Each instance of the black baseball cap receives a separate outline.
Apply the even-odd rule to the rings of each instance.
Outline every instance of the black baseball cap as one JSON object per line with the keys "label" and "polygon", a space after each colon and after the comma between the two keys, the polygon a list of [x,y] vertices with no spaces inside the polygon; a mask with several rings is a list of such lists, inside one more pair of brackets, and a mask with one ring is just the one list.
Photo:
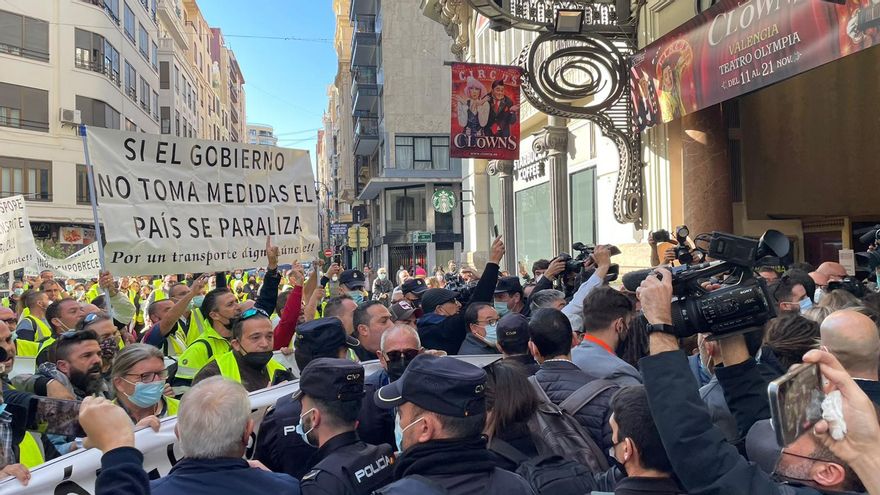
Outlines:
{"label": "black baseball cap", "polygon": [[293,394],[293,400],[300,400],[304,394],[319,400],[332,401],[344,401],[360,399],[365,395],[364,385],[365,375],[363,366],[347,359],[325,358],[319,358],[310,362],[301,373],[299,384],[299,390]]}
{"label": "black baseball cap", "polygon": [[401,290],[404,295],[408,293],[413,293],[418,295],[423,293],[428,290],[428,288],[424,280],[416,278],[412,278],[405,281],[401,286]]}
{"label": "black baseball cap", "polygon": [[397,407],[406,402],[410,402],[425,410],[446,416],[457,417],[468,417],[486,412],[486,408],[484,392],[487,375],[483,369],[453,357],[438,357],[427,354],[420,354],[409,364],[401,378],[377,390],[374,395],[374,402],[379,408],[386,409]]}
{"label": "black baseball cap", "polygon": [[437,306],[453,300],[458,296],[457,292],[442,288],[433,288],[424,292],[421,298],[421,307],[425,314],[433,312]]}
{"label": "black baseball cap", "polygon": [[346,270],[341,273],[338,280],[341,284],[345,285],[350,288],[363,288],[365,285],[365,276],[361,271],[354,269]]}
{"label": "black baseball cap", "polygon": [[411,318],[415,314],[416,310],[412,305],[408,302],[404,300],[391,305],[390,310],[394,322]]}
{"label": "black baseball cap", "polygon": [[326,317],[306,322],[296,327],[295,348],[311,355],[331,354],[343,346],[356,347],[360,345],[358,340],[346,334],[343,324],[337,317]]}
{"label": "black baseball cap", "polygon": [[500,346],[522,344],[528,342],[530,338],[528,327],[529,322],[527,318],[518,312],[509,312],[499,320],[497,326],[497,341]]}
{"label": "black baseball cap", "polygon": [[496,288],[494,292],[495,294],[502,293],[506,293],[517,292],[522,293],[523,289],[518,276],[508,276],[506,277],[501,277],[498,282]]}

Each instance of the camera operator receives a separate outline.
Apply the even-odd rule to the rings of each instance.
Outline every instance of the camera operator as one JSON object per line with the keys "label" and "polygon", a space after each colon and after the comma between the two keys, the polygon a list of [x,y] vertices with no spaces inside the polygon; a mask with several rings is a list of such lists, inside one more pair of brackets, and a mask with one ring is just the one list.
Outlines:
{"label": "camera operator", "polygon": [[[773,478],[740,456],[736,449],[726,442],[720,430],[712,424],[708,413],[696,390],[696,382],[688,366],[687,358],[680,348],[672,317],[672,274],[662,267],[646,278],[637,291],[649,327],[650,355],[639,362],[654,419],[675,472],[685,489],[692,493],[811,494],[845,490],[862,490],[861,481],[846,463],[825,447],[823,440],[810,431],[785,448]],[[744,342],[740,349],[744,361],[749,358]],[[738,360],[724,352],[725,363]]]}
{"label": "camera operator", "polygon": [[[594,250],[591,257],[587,258],[584,264],[585,269],[595,267],[595,271],[578,289],[570,298],[569,302],[562,310],[569,319],[575,332],[583,333],[583,303],[587,295],[596,288],[604,284],[605,278],[611,266],[611,247],[607,245],[598,245]],[[565,272],[566,262],[564,258],[558,257],[552,260],[533,290],[531,294],[538,294],[541,290],[551,289],[558,277]]]}

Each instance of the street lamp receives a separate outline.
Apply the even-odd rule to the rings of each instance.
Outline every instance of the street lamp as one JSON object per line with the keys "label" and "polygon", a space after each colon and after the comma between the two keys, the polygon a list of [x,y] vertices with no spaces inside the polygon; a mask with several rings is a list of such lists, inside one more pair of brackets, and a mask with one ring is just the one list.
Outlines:
{"label": "street lamp", "polygon": [[582,9],[557,9],[554,27],[554,32],[557,34],[582,34],[585,11]]}

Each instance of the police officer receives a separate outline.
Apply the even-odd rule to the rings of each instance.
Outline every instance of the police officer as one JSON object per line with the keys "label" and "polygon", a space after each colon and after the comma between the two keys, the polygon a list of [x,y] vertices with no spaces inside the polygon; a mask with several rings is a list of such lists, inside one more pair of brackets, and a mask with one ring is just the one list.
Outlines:
{"label": "police officer", "polygon": [[292,398],[302,403],[298,432],[305,443],[319,448],[307,464],[311,469],[302,479],[301,489],[305,495],[366,495],[387,484],[392,480],[394,456],[392,447],[386,444],[377,446],[367,444],[360,440],[355,430],[364,395],[364,368],[359,364],[344,359],[320,358],[309,363],[303,371],[299,383],[300,388]]}
{"label": "police officer", "polygon": [[404,452],[394,467],[395,482],[377,491],[378,494],[446,493],[450,495],[481,493],[488,495],[534,494],[533,490],[521,476],[496,467],[482,434],[486,416],[485,387],[487,376],[482,369],[455,358],[422,354],[414,358],[400,379],[380,388],[373,397],[376,405],[386,409],[397,408],[396,431],[398,446]]}
{"label": "police officer", "polygon": [[[283,395],[267,412],[262,421],[256,442],[255,457],[274,472],[284,472],[298,479],[308,472],[307,462],[315,452],[315,448],[303,442],[296,430],[302,413],[301,402],[293,399],[291,395]],[[359,345],[357,340],[347,335],[342,323],[338,318],[329,317],[315,320],[299,325],[296,332],[294,357],[299,370],[304,370],[312,360],[320,358],[346,358],[349,350]]]}

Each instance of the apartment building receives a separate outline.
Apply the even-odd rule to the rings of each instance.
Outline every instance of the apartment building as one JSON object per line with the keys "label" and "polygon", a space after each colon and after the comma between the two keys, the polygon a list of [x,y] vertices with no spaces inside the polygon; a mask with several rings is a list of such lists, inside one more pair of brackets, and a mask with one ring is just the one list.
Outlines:
{"label": "apartment building", "polygon": [[[448,68],[443,63],[449,59],[447,37],[444,27],[424,17],[418,5],[408,2],[379,2],[375,0],[351,0],[348,19],[353,30],[350,43],[351,105],[353,171],[355,199],[364,207],[355,206],[352,221],[369,226],[371,243],[363,259],[375,266],[385,266],[392,270],[417,264],[429,269],[460,257],[462,248],[461,201],[456,201],[452,209],[434,210],[434,193],[461,199],[462,160],[449,158],[449,107],[451,84]],[[340,154],[340,161],[349,158]]]}
{"label": "apartment building", "polygon": [[[62,227],[84,229],[85,243],[89,240],[88,229],[93,223],[79,124],[140,132],[212,139],[229,139],[245,136],[244,80],[233,53],[225,47],[219,30],[209,29],[194,2],[179,0],[57,0],[53,1],[5,0],[0,6],[0,197],[21,193],[27,198],[32,229],[37,238],[57,238]],[[210,78],[214,66],[218,69],[214,81]]]}
{"label": "apartment building", "polygon": [[255,123],[246,123],[247,135],[247,143],[252,144],[271,146],[276,146],[278,140],[274,133],[274,129],[271,125]]}
{"label": "apartment building", "polygon": [[57,237],[61,227],[87,228],[92,222],[83,150],[77,124],[158,134],[160,128],[158,47],[159,29],[156,0],[60,0],[54,1],[8,0],[0,4],[0,196],[23,194],[27,199],[32,228],[37,238]]}

